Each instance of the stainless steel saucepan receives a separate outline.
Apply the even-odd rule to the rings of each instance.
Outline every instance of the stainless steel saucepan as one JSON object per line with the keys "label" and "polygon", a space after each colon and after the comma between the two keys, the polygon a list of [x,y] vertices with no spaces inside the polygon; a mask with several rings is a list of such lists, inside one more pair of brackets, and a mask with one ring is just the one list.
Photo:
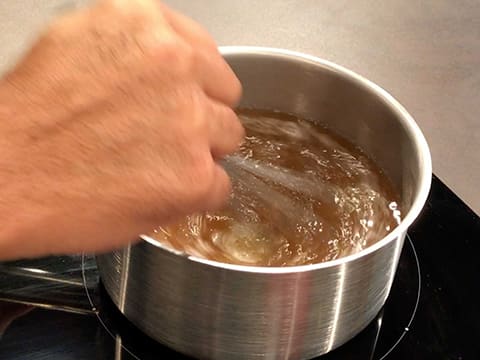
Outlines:
{"label": "stainless steel saucepan", "polygon": [[221,359],[308,359],[327,352],[343,344],[362,330],[378,313],[389,294],[407,229],[418,216],[428,196],[431,178],[431,158],[425,138],[412,118],[396,100],[381,88],[351,71],[318,58],[279,49],[233,46],[220,49],[244,85],[243,106],[278,110],[321,122],[363,149],[389,176],[400,192],[404,219],[397,228],[376,244],[352,256],[314,265],[279,268],[236,266],[200,259],[169,250],[145,235],[140,243],[97,258],[101,278],[109,294],[122,313],[139,328],[156,340],[178,351],[198,358]]}

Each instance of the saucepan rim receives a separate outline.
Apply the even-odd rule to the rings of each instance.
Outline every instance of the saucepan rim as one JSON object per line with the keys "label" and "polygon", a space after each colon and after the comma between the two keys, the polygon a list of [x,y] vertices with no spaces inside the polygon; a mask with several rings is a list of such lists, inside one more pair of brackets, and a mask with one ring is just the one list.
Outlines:
{"label": "saucepan rim", "polygon": [[418,154],[420,163],[419,185],[412,204],[408,212],[403,218],[398,226],[379,241],[357,253],[334,260],[308,265],[277,267],[268,267],[230,264],[201,258],[183,253],[172,249],[146,235],[140,235],[141,239],[153,246],[176,256],[182,256],[191,261],[226,270],[264,274],[285,274],[312,271],[340,266],[354,261],[375,252],[386,245],[404,235],[423,209],[430,190],[432,173],[432,162],[428,144],[421,130],[413,118],[397,100],[383,88],[355,72],[330,61],[303,53],[279,48],[252,46],[223,46],[219,48],[223,56],[255,54],[274,58],[287,59],[305,63],[309,63],[340,74],[361,86],[365,91],[369,91],[386,104],[399,120],[403,122],[408,131],[412,134],[414,145]]}

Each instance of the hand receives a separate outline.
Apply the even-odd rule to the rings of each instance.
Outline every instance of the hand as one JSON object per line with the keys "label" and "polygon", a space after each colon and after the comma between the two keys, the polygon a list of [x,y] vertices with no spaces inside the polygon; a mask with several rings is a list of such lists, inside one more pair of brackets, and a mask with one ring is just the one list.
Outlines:
{"label": "hand", "polygon": [[213,40],[199,25],[154,0],[108,0],[57,20],[52,24],[24,58],[0,83],[0,258],[4,259],[86,251],[106,251],[136,240],[139,234],[176,220],[190,213],[218,208],[230,193],[229,177],[215,161],[236,150],[243,138],[243,129],[231,107],[235,106],[241,94],[240,83],[219,53]]}

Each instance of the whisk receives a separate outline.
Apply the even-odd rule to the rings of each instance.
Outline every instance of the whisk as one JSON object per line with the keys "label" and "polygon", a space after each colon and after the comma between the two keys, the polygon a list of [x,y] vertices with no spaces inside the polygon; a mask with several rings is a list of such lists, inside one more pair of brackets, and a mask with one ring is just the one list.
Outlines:
{"label": "whisk", "polygon": [[[256,198],[269,207],[269,224],[275,227],[280,224],[284,229],[287,228],[290,233],[295,233],[300,224],[309,224],[322,221],[314,211],[313,206],[308,203],[300,203],[293,198],[288,197],[268,184],[265,180],[276,184],[290,190],[300,192],[330,204],[334,204],[333,196],[312,180],[303,178],[291,171],[282,169],[277,167],[249,159],[245,159],[238,156],[231,156],[224,160],[222,164],[234,181],[240,183],[245,188],[252,192]],[[234,194],[230,204],[232,208],[241,219],[246,217],[241,210],[241,208],[250,205],[242,203],[242,199]]]}
{"label": "whisk", "polygon": [[[320,179],[312,179],[303,174],[300,174],[290,169],[284,169],[277,166],[254,160],[241,157],[237,155],[233,155],[225,158],[222,164],[226,170],[231,175],[235,177],[244,178],[244,177],[257,179],[262,178],[279,185],[287,189],[301,193],[317,200],[326,205],[335,206],[335,194],[339,194],[341,190],[339,187],[331,183],[326,184],[324,180]],[[262,188],[266,186],[263,180],[260,185],[258,182],[254,183]],[[267,191],[272,191],[269,187]],[[255,190],[254,187],[249,189]],[[252,182],[250,185],[254,185]]]}

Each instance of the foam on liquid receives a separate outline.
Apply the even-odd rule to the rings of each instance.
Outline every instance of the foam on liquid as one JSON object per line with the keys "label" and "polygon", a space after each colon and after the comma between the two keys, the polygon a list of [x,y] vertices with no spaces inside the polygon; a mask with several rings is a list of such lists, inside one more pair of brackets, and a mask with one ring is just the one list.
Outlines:
{"label": "foam on liquid", "polygon": [[192,215],[174,225],[158,228],[150,236],[174,249],[199,257],[222,262],[256,266],[288,266],[310,264],[332,260],[358,252],[380,240],[400,222],[400,211],[397,206],[398,198],[389,180],[361,150],[326,129],[305,120],[277,112],[253,110],[241,110],[239,114],[247,133],[246,141],[237,154],[224,163],[232,178],[233,191],[229,204],[222,210],[210,213]]}

